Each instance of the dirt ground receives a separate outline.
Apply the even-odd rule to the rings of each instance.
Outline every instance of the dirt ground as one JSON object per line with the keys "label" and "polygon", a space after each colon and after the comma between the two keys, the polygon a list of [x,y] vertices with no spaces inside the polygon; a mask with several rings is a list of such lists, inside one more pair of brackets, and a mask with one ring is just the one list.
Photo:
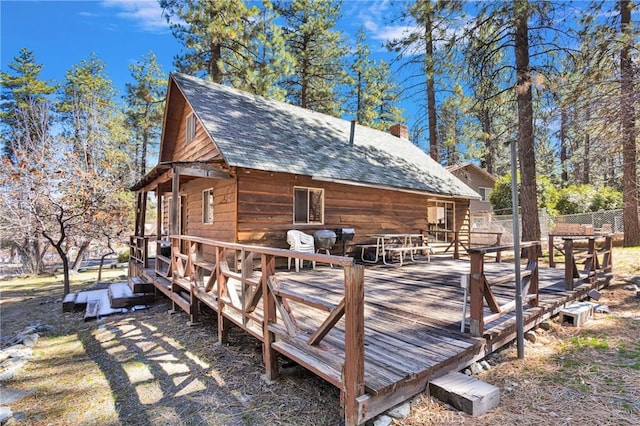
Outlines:
{"label": "dirt ground", "polygon": [[[338,390],[294,364],[283,364],[283,376],[272,383],[265,382],[260,343],[236,329],[231,331],[228,345],[217,345],[216,329],[211,319],[202,326],[189,327],[186,313],[169,314],[170,303],[160,300],[148,310],[127,313],[85,323],[81,313],[61,313],[60,283],[41,285],[22,280],[0,281],[1,335],[10,336],[35,323],[52,325],[54,330],[43,333],[35,348],[35,356],[14,379],[2,384],[7,387],[32,392],[10,406],[15,416],[8,424],[24,425],[342,425]],[[616,276],[611,286],[603,290],[599,303],[609,306],[611,314],[598,314],[582,328],[564,327],[551,320],[549,331],[538,329],[536,343],[527,343],[524,360],[517,359],[515,347],[509,347],[489,359],[493,367],[477,377],[501,388],[501,404],[487,415],[473,419],[423,395],[414,399],[409,417],[394,422],[401,425],[590,424],[638,424],[640,410],[640,298],[623,287],[636,279],[640,285],[640,250],[615,249]],[[75,290],[84,284],[74,283]]]}

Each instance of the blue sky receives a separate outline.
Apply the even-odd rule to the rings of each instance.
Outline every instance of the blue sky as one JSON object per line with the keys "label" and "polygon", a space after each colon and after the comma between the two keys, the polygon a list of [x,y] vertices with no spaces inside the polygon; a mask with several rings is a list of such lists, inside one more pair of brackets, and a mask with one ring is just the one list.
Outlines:
{"label": "blue sky", "polygon": [[[33,51],[38,62],[44,65],[42,79],[63,81],[66,71],[94,52],[106,63],[109,75],[120,92],[124,92],[124,83],[131,81],[128,65],[140,59],[150,50],[154,52],[166,73],[173,70],[173,58],[181,49],[181,45],[173,38],[157,0],[33,1],[0,0],[0,64],[3,71],[8,71],[7,66],[24,46]],[[367,1],[345,0],[340,27],[349,34],[353,34],[362,25],[368,30],[372,48],[378,55],[389,56],[381,46],[387,38],[397,35],[403,29],[383,24],[394,7],[390,1]]]}

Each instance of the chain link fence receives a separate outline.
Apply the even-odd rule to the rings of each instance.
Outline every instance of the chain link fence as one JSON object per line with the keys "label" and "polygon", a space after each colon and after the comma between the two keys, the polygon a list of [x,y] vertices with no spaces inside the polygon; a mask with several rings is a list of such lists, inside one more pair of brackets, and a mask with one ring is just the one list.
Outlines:
{"label": "chain link fence", "polygon": [[[622,209],[566,215],[551,216],[547,214],[546,210],[542,209],[539,212],[541,235],[541,240],[547,240],[549,232],[553,230],[556,225],[561,223],[570,224],[588,225],[592,227],[595,232],[618,233],[623,233],[623,211]],[[471,231],[502,232],[502,242],[505,244],[513,244],[512,219],[512,215],[498,215],[488,212],[472,213],[470,217],[470,223]]]}

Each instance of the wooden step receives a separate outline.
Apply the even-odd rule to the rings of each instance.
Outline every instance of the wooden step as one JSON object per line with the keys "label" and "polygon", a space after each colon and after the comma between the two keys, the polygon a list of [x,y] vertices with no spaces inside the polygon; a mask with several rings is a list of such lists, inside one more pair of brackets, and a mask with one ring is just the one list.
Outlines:
{"label": "wooden step", "polygon": [[115,283],[110,285],[108,290],[109,294],[109,300],[111,308],[124,308],[137,305],[146,305],[152,303],[154,299],[154,293],[132,293],[129,283]]}
{"label": "wooden step", "polygon": [[68,293],[64,298],[62,304],[62,308],[63,312],[71,312],[74,310],[77,293]]}
{"label": "wooden step", "polygon": [[129,277],[128,282],[129,287],[133,293],[154,293],[154,286],[152,283],[148,282],[141,277]]}

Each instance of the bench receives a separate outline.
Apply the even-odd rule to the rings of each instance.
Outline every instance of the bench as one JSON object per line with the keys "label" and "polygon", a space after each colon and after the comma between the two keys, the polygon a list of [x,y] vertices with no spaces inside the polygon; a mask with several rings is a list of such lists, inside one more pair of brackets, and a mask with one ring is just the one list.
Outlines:
{"label": "bench", "polygon": [[[411,261],[415,262],[414,255],[417,252],[426,250],[427,256],[427,261],[430,262],[430,258],[431,248],[428,244],[423,243],[422,245],[410,246],[401,246],[384,248],[386,252],[393,253],[398,253],[400,262],[398,266],[403,266],[404,257],[405,253],[409,253]],[[383,263],[387,264],[386,262],[383,256]]]}

